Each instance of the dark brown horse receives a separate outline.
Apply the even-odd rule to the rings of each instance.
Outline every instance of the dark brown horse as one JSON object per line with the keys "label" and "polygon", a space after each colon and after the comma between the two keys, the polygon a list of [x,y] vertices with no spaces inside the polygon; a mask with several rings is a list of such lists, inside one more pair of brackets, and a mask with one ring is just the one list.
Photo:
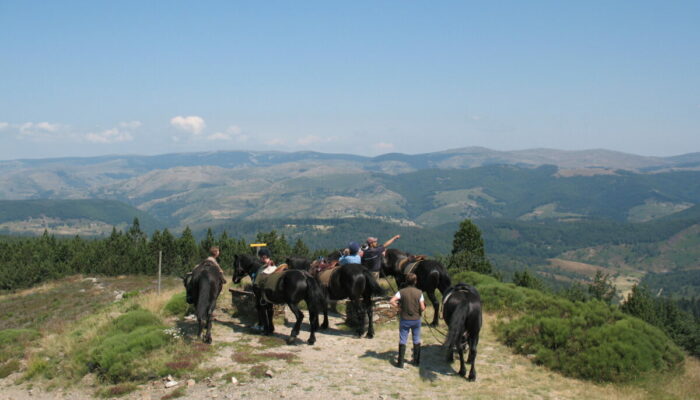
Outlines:
{"label": "dark brown horse", "polygon": [[262,274],[263,264],[253,256],[245,255],[236,255],[234,261],[234,273],[233,282],[238,283],[246,274],[252,278],[259,323],[264,329],[264,334],[270,335],[274,332],[273,315],[273,304],[287,304],[296,317],[296,321],[287,341],[288,344],[292,344],[299,333],[304,316],[297,304],[305,299],[309,312],[310,324],[310,336],[307,343],[313,345],[316,340],[315,334],[319,324],[319,311],[325,308],[325,301],[323,293],[314,278],[306,271],[288,269],[284,271],[273,273],[274,277],[266,277],[266,284],[261,284],[260,274]]}
{"label": "dark brown horse", "polygon": [[384,258],[382,265],[382,270],[386,276],[393,276],[400,288],[404,285],[406,273],[412,272],[417,275],[417,282],[416,287],[426,293],[434,308],[434,316],[430,326],[438,326],[440,304],[435,295],[435,290],[438,289],[444,297],[446,289],[451,285],[451,281],[444,266],[438,261],[410,255],[397,249],[387,249]]}
{"label": "dark brown horse", "polygon": [[[368,321],[368,328],[366,338],[374,338],[373,315],[373,302],[372,297],[384,295],[384,291],[365,267],[359,264],[336,265],[327,271],[312,271],[312,276],[315,276],[323,290],[327,300],[334,301],[348,299],[354,305],[353,309],[358,311],[360,319],[356,333],[357,337],[361,337],[364,333],[365,316]],[[328,328],[328,309],[324,307],[324,320],[321,326],[322,330]],[[331,263],[334,264],[338,261],[331,254]],[[315,261],[312,265],[312,270],[316,265]]]}
{"label": "dark brown horse", "polygon": [[223,278],[217,266],[208,261],[204,261],[195,268],[191,274],[187,274],[183,279],[183,283],[186,289],[187,302],[194,305],[198,326],[198,337],[201,337],[202,331],[206,327],[206,333],[203,340],[206,343],[212,343],[211,332],[212,316],[216,306],[216,302],[223,286]]}
{"label": "dark brown horse", "polygon": [[468,380],[472,381],[476,380],[475,361],[480,330],[482,325],[482,313],[480,296],[476,288],[466,284],[460,283],[448,289],[443,300],[444,306],[444,319],[449,328],[444,345],[448,350],[447,361],[453,362],[453,354],[455,350],[459,353],[460,361],[459,375],[464,377],[466,373],[464,354],[465,348],[468,344],[469,350],[467,362],[471,365]]}

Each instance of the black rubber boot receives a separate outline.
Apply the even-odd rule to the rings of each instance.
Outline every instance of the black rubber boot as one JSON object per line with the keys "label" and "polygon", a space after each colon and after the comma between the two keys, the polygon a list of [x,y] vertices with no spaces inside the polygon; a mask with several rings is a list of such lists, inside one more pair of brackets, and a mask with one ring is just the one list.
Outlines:
{"label": "black rubber boot", "polygon": [[421,363],[420,362],[421,344],[419,343],[413,345],[413,352],[412,359],[411,363],[416,366],[417,366]]}
{"label": "black rubber boot", "polygon": [[397,360],[396,367],[401,368],[405,367],[404,366],[404,360],[406,348],[406,345],[399,344],[399,349],[398,358]]}

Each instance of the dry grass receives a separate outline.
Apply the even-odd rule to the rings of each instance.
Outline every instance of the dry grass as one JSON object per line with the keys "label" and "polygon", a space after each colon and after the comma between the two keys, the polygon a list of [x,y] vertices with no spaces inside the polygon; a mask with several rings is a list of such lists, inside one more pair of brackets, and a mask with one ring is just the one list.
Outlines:
{"label": "dry grass", "polygon": [[612,274],[616,272],[609,269],[601,266],[578,262],[554,258],[549,260],[551,268],[559,268],[566,271],[575,273],[583,275],[593,278],[598,270],[604,273]]}

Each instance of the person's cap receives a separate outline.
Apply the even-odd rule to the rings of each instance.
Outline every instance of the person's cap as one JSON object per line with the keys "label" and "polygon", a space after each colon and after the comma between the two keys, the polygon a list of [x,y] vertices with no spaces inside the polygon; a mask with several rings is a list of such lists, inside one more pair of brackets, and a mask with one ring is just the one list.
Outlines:
{"label": "person's cap", "polygon": [[348,244],[348,249],[349,249],[351,254],[355,254],[359,251],[360,247],[361,246],[357,243],[353,241]]}
{"label": "person's cap", "polygon": [[367,239],[367,243],[370,244],[378,241],[379,240],[375,237],[368,237]]}
{"label": "person's cap", "polygon": [[271,253],[269,249],[267,248],[261,248],[258,253],[259,258],[260,257],[264,256],[269,257],[271,257]]}

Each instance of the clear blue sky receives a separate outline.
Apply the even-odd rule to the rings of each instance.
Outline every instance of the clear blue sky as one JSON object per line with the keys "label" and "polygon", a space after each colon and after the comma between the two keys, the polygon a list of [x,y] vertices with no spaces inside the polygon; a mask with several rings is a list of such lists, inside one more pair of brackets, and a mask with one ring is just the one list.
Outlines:
{"label": "clear blue sky", "polygon": [[638,154],[665,156],[700,151],[700,1],[662,1],[531,1],[495,2],[355,1],[349,2],[203,1],[0,1],[0,159],[117,154],[154,154],[208,150],[309,150],[374,155],[388,152],[421,153],[470,146],[509,150],[544,147],[571,150],[602,148]]}

